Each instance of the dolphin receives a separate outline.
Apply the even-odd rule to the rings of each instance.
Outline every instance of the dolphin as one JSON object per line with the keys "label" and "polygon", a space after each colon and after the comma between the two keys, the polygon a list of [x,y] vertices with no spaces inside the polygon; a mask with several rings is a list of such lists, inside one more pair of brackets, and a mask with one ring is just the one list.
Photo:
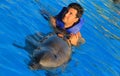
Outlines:
{"label": "dolphin", "polygon": [[52,34],[52,35],[49,36],[49,35],[45,37],[41,38],[44,39],[38,42],[40,43],[37,47],[33,52],[32,58],[29,64],[30,68],[33,70],[41,69],[50,68],[55,68],[60,66],[65,63],[67,63],[70,59],[72,50],[71,52],[71,45],[69,45],[67,41],[65,39],[59,38],[56,34]]}

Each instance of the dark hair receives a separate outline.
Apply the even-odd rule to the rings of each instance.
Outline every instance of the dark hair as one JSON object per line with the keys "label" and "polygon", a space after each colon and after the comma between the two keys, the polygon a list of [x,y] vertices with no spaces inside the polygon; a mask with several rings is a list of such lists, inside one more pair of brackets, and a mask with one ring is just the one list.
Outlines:
{"label": "dark hair", "polygon": [[77,3],[72,3],[68,5],[68,9],[71,8],[73,8],[77,10],[77,14],[76,17],[80,18],[82,15],[84,11],[83,7],[79,4]]}

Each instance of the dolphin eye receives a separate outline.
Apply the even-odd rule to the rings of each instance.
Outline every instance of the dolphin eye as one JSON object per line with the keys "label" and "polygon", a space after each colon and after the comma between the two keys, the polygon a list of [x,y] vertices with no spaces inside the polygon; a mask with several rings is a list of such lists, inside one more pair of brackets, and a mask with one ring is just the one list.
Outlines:
{"label": "dolphin eye", "polygon": [[54,55],[55,58],[57,58],[57,55]]}

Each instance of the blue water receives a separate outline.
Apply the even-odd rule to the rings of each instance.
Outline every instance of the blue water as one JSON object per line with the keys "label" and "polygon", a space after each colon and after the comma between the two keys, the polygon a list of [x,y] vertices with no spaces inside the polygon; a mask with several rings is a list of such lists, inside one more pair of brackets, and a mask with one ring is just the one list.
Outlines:
{"label": "blue water", "polygon": [[[58,0],[28,0],[0,0],[0,76],[52,76],[120,76],[120,4],[115,4],[110,0]],[[29,53],[22,49],[13,46],[13,42],[23,46],[25,45],[25,40],[26,36],[39,32],[47,33],[53,31],[48,21],[46,21],[40,13],[40,9],[43,9],[48,11],[51,15],[55,15],[61,10],[63,6],[67,6],[67,5],[72,2],[77,2],[81,4],[85,10],[83,17],[85,21],[85,22],[81,30],[81,35],[85,38],[86,42],[85,44],[77,47],[73,47],[73,53],[71,57],[71,61],[66,64],[64,68],[62,67],[55,70],[51,70],[51,72],[49,72],[45,70],[38,70],[34,71],[29,69],[28,64],[30,60]]]}

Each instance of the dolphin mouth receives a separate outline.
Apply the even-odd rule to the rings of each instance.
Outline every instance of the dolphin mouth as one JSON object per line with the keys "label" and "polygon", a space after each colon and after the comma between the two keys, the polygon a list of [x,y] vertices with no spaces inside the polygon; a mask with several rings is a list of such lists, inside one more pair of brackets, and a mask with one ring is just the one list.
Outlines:
{"label": "dolphin mouth", "polygon": [[29,68],[32,70],[37,70],[41,68],[40,64],[39,64],[35,62],[30,62],[29,64]]}

